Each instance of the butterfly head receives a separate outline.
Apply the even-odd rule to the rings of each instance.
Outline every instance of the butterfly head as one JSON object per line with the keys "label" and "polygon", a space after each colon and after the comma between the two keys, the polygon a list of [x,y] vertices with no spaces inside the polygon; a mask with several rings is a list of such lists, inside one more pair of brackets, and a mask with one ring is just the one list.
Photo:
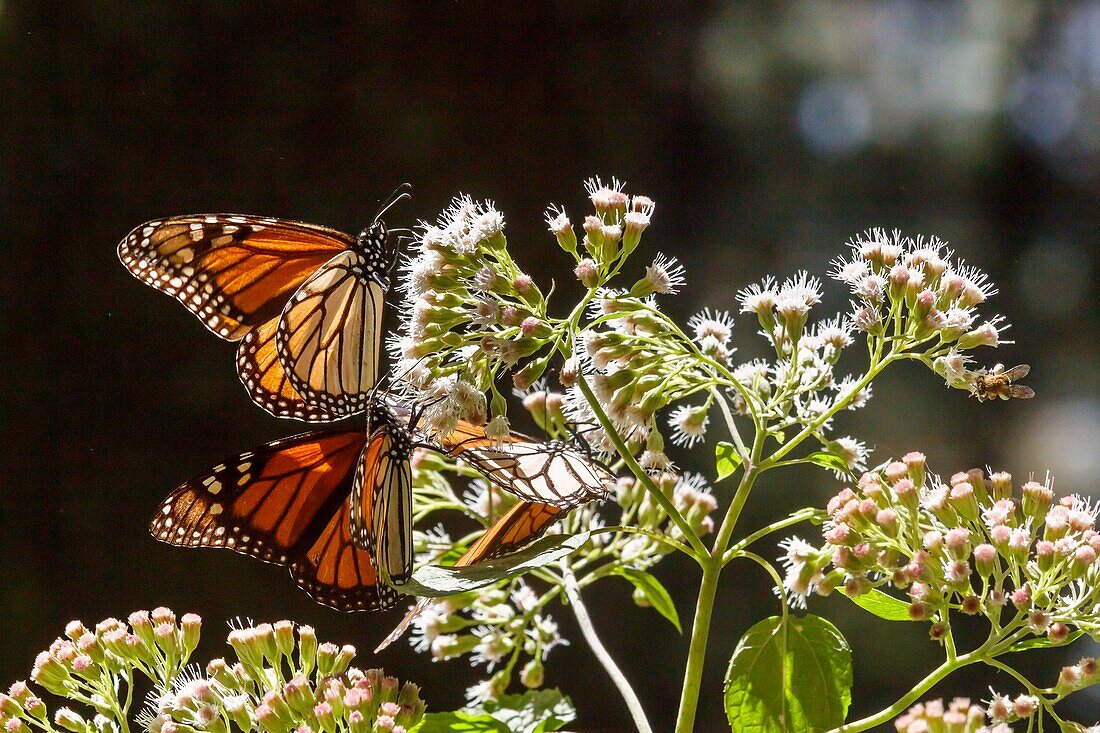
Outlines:
{"label": "butterfly head", "polygon": [[382,205],[371,223],[360,232],[357,239],[357,247],[367,258],[372,275],[381,286],[388,289],[391,272],[396,262],[398,247],[397,242],[391,239],[390,232],[381,218],[386,211],[400,201],[411,197],[408,192],[409,184],[405,183],[396,189]]}
{"label": "butterfly head", "polygon": [[359,233],[357,240],[357,247],[367,260],[369,272],[372,278],[386,290],[389,286],[389,276],[396,259],[397,247],[383,221],[377,218]]}

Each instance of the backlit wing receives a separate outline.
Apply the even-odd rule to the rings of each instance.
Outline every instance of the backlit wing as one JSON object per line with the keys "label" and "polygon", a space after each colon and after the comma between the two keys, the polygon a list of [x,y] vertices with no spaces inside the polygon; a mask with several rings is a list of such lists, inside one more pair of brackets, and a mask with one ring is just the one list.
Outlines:
{"label": "backlit wing", "polygon": [[[244,453],[182,485],[163,502],[149,528],[156,539],[178,546],[227,548],[275,564],[290,566],[295,579],[319,602],[344,610],[369,610],[393,605],[392,590],[378,587],[369,554],[351,547],[349,523],[350,495],[365,436],[361,430],[322,430],[281,439]],[[362,582],[361,587],[349,584],[351,575]]]}
{"label": "backlit wing", "polygon": [[382,334],[381,323],[385,291],[364,257],[356,251],[347,251],[334,258],[306,280],[286,304],[279,322],[276,340],[278,354],[291,385],[306,402],[335,416],[355,414],[365,408],[378,377],[378,365]]}
{"label": "backlit wing", "polygon": [[237,353],[237,372],[251,399],[263,409],[275,416],[315,422],[331,421],[336,418],[325,409],[305,402],[291,383],[277,354],[276,339],[278,319],[274,318],[247,333],[240,342]]}
{"label": "backlit wing", "polygon": [[497,446],[479,444],[469,448],[470,443],[446,452],[455,457],[460,457],[494,484],[528,502],[567,508],[606,498],[614,476],[605,466],[582,452],[560,441],[542,443],[512,442]]}
{"label": "backlit wing", "polygon": [[119,259],[136,278],[176,298],[216,334],[228,340],[240,339],[250,330],[278,315],[294,291],[323,264],[352,246],[354,239],[346,234],[320,226],[277,219],[227,214],[181,216],[148,222],[132,230],[118,245]]}
{"label": "backlit wing", "polygon": [[346,611],[366,611],[390,608],[396,603],[397,593],[390,587],[380,582],[379,575],[369,552],[357,547],[350,536],[350,496],[333,517],[313,546],[307,552],[305,556],[291,564],[291,573],[297,584],[319,603]]}
{"label": "backlit wing", "polygon": [[[517,550],[542,535],[548,527],[559,519],[566,510],[558,507],[521,501],[515,505],[479,538],[455,563],[456,567],[469,565]],[[414,620],[425,610],[433,599],[421,598],[376,649],[376,653],[387,647],[402,636]]]}
{"label": "backlit wing", "polygon": [[410,460],[412,449],[411,438],[403,427],[394,423],[387,411],[379,410],[373,416],[374,430],[360,460],[352,493],[352,537],[358,546],[371,552],[383,581],[388,584],[400,584],[408,580],[413,570],[412,517],[412,472]]}

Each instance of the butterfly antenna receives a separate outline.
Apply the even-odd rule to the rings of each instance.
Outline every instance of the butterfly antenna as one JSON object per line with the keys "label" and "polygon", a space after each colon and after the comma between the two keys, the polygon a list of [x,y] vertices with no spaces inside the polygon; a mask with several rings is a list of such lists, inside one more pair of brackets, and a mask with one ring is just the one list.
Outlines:
{"label": "butterfly antenna", "polygon": [[407,182],[401,184],[390,194],[374,217],[375,222],[379,219],[393,206],[406,198],[411,199],[411,195],[409,191],[411,184]]}

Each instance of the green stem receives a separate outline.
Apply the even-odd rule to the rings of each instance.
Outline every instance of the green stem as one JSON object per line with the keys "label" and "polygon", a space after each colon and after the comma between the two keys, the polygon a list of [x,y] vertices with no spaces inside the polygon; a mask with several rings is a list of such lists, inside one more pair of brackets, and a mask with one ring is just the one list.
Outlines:
{"label": "green stem", "polygon": [[564,562],[562,565],[565,582],[565,591],[584,638],[624,699],[639,733],[652,733],[652,728],[647,719],[639,699],[628,681],[600,640],[596,632],[586,608],[581,600],[577,580],[570,568]]}
{"label": "green stem", "polygon": [[739,555],[745,548],[764,537],[775,532],[805,521],[813,519],[822,513],[818,510],[813,508],[805,508],[794,513],[784,519],[773,523],[754,532],[735,543],[723,556],[723,564],[726,564]]}
{"label": "green stem", "polygon": [[712,559],[703,564],[702,578],[697,601],[676,727],[676,733],[692,733],[700,694],[704,663],[715,597],[722,568],[721,563]]}
{"label": "green stem", "polygon": [[[819,429],[826,422],[836,414],[847,407],[850,399],[838,399],[834,405],[808,425],[788,442],[778,449],[765,461],[764,468],[771,468],[804,440]],[[865,375],[850,389],[845,397],[850,398],[864,389],[887,366],[895,359],[895,355],[892,353],[880,360],[874,357]]]}
{"label": "green stem", "polygon": [[577,384],[599,422],[630,470],[665,511],[689,543],[693,551],[692,555],[698,561],[702,563],[709,553],[699,537],[667,495],[654,483],[652,479],[637,462],[632,453],[620,436],[582,375],[577,375]]}
{"label": "green stem", "polygon": [[889,707],[863,719],[843,725],[827,733],[855,733],[888,723],[901,714],[916,702],[936,684],[958,669],[983,660],[983,650],[979,649],[957,657],[953,660],[946,661],[934,670],[905,695]]}

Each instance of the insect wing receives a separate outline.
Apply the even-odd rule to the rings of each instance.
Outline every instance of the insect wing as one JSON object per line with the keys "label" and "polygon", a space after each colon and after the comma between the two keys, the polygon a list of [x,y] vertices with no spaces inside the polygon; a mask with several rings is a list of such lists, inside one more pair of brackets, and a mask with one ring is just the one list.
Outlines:
{"label": "insect wing", "polygon": [[183,216],[147,222],[131,231],[118,245],[118,256],[126,268],[138,279],[176,298],[214,333],[227,340],[236,340],[278,314],[295,290],[324,263],[353,245],[355,239],[343,233],[315,225],[270,218],[225,214]]}
{"label": "insect wing", "polygon": [[1030,366],[1026,364],[1021,364],[1002,372],[998,376],[1009,381],[1014,381],[1022,379],[1027,376],[1030,371]]}
{"label": "insect wing", "polygon": [[378,585],[369,554],[352,547],[349,524],[350,495],[364,438],[361,430],[322,430],[284,438],[239,455],[177,488],[162,504],[151,523],[150,531],[156,539],[178,546],[226,548],[272,563],[290,567],[297,582],[318,601],[342,610],[371,610],[392,605],[395,600],[391,591]]}
{"label": "insect wing", "polygon": [[577,450],[561,442],[554,441],[546,443],[508,443],[498,447],[482,446],[463,449],[458,455],[495,485],[529,502],[569,508],[608,497],[608,485],[614,481],[614,476],[606,467]]}
{"label": "insect wing", "polygon": [[306,280],[285,306],[278,324],[276,343],[279,358],[291,385],[306,403],[333,416],[352,415],[365,409],[377,380],[382,331],[382,316],[385,291],[372,276],[368,262],[359,252],[349,251],[339,255]]}

